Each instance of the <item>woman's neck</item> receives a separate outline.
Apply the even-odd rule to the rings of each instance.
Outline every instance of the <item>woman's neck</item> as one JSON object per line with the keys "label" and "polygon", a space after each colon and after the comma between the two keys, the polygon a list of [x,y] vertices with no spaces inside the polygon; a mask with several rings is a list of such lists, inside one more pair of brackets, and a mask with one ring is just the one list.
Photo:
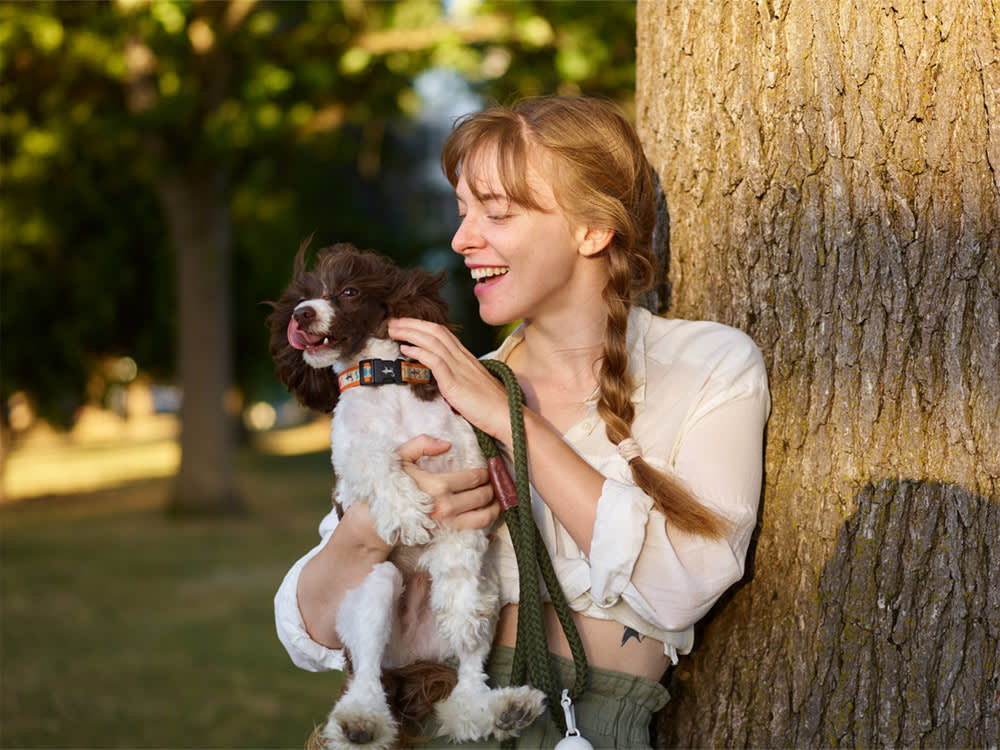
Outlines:
{"label": "woman's neck", "polygon": [[531,382],[546,383],[561,383],[570,391],[591,393],[596,386],[598,373],[604,350],[604,340],[607,315],[604,305],[598,304],[587,310],[580,310],[557,321],[550,318],[525,320],[522,343],[511,353],[511,366],[519,377]]}

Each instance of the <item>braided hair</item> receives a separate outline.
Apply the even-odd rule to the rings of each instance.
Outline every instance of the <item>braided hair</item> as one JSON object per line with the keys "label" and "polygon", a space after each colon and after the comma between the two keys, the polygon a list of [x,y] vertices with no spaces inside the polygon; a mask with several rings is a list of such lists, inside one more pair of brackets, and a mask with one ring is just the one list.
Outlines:
{"label": "braided hair", "polygon": [[[683,531],[710,537],[721,537],[731,526],[726,519],[702,504],[674,475],[659,471],[645,461],[630,441],[635,409],[631,399],[633,387],[628,370],[627,330],[630,306],[636,294],[648,288],[654,279],[651,240],[655,219],[653,174],[634,128],[612,104],[586,97],[548,97],[524,100],[511,107],[493,107],[459,120],[444,146],[441,159],[443,171],[453,186],[458,184],[460,173],[476,174],[478,158],[496,158],[501,183],[511,201],[528,208],[540,209],[527,181],[529,150],[540,147],[546,156],[556,200],[566,212],[591,226],[612,229],[613,237],[603,252],[610,274],[602,296],[608,312],[598,379],[599,396],[596,408],[605,425],[606,437],[618,447],[625,441],[632,447],[624,452],[636,485],[649,495],[671,525]],[[467,180],[470,189],[476,191],[475,180]]]}

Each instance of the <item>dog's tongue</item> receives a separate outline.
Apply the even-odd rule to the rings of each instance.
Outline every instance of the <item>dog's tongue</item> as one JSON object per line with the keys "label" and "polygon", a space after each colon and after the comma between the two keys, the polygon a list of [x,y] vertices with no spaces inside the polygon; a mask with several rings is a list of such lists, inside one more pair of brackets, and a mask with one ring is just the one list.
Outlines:
{"label": "dog's tongue", "polygon": [[291,318],[287,328],[287,340],[292,347],[299,350],[303,350],[310,346],[317,344],[322,340],[320,337],[311,337],[300,328],[295,318]]}

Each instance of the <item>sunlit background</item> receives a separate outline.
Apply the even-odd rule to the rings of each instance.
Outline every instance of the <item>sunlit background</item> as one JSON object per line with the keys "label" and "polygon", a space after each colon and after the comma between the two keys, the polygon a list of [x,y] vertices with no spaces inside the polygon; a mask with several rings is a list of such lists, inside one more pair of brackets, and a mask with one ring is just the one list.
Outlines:
{"label": "sunlit background", "polygon": [[[169,209],[170,191],[196,180],[221,182],[204,211],[217,211],[228,246],[231,379],[223,404],[245,436],[299,425],[310,417],[291,405],[269,372],[262,300],[276,298],[290,274],[291,258],[301,239],[315,231],[317,246],[344,240],[392,254],[402,263],[450,271],[449,302],[470,346],[484,351],[493,334],[479,325],[448,243],[454,224],[454,201],[437,165],[438,148],[455,118],[490,102],[546,93],[585,93],[614,99],[631,113],[634,83],[634,6],[628,2],[351,2],[207,3],[119,0],[109,3],[17,3],[0,7],[3,112],[2,299],[3,497],[5,501],[122,481],[142,475],[169,476],[178,466],[177,417],[185,388],[175,365],[184,330],[177,291],[177,263],[186,239]],[[312,439],[266,440],[276,450],[317,447]],[[106,450],[114,440],[127,442],[128,450]]]}
{"label": "sunlit background", "polygon": [[[448,248],[456,222],[453,196],[438,167],[438,150],[454,119],[487,103],[546,93],[589,94],[617,101],[629,116],[634,112],[635,8],[632,2],[487,2],[426,0],[314,2],[119,0],[0,3],[0,520],[2,531],[0,747],[298,747],[329,706],[333,683],[292,668],[273,635],[269,601],[287,565],[311,545],[330,494],[327,421],[299,408],[274,378],[267,350],[266,301],[281,295],[299,242],[315,232],[314,248],[343,240],[392,255],[400,264],[446,270],[452,315],[474,352],[491,349],[497,334],[477,321],[462,268]],[[186,464],[214,476],[229,502],[215,506],[181,468]],[[177,510],[201,506],[207,512],[182,521]]]}

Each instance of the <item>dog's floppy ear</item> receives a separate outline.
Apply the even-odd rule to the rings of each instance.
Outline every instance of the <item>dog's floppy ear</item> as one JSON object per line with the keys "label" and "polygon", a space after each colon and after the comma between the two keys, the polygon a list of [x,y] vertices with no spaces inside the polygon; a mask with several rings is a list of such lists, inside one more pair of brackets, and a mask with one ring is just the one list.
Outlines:
{"label": "dog's floppy ear", "polygon": [[317,412],[328,414],[333,411],[339,398],[339,388],[336,374],[332,368],[315,369],[309,366],[302,359],[300,352],[289,347],[288,367],[284,367],[285,361],[276,361],[276,375],[303,406]]}
{"label": "dog's floppy ear", "polygon": [[400,281],[394,285],[387,301],[389,317],[398,318],[404,317],[421,319],[451,327],[448,315],[448,307],[440,292],[446,280],[444,272],[432,274],[422,269],[400,270]]}

